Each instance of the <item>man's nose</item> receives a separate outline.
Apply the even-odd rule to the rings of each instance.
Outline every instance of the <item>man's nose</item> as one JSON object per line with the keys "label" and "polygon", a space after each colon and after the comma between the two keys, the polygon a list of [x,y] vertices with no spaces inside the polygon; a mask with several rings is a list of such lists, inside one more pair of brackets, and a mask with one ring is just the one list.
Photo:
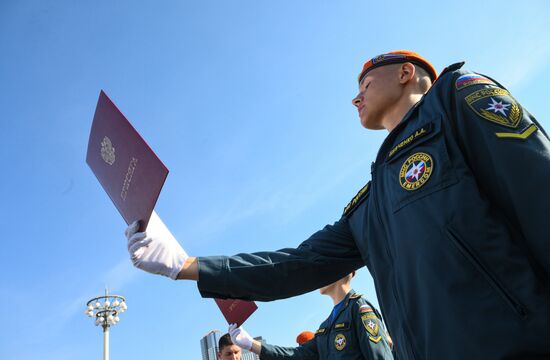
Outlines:
{"label": "man's nose", "polygon": [[352,104],[357,107],[359,106],[362,100],[362,96],[358,95],[356,97],[352,99]]}

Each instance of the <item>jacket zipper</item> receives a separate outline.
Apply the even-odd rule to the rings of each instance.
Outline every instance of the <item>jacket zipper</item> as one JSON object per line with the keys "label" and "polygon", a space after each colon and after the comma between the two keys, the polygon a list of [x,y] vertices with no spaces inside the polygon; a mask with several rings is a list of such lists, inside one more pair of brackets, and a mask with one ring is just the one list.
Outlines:
{"label": "jacket zipper", "polygon": [[[407,319],[397,298],[397,290],[395,278],[395,272],[393,268],[393,257],[390,251],[387,241],[384,242],[387,255],[392,265],[391,272],[392,270],[392,292],[395,303],[401,315],[402,321],[402,326],[405,332],[407,338],[406,340],[408,347],[412,353],[413,359],[417,359],[418,357],[411,341],[412,337],[409,328]],[[375,184],[376,171],[375,162],[372,162],[371,167],[371,188],[372,200],[374,203],[376,215],[379,222],[387,238],[388,236],[383,223],[380,212],[379,206],[377,200]]]}
{"label": "jacket zipper", "polygon": [[[387,148],[389,143],[391,143],[410,119],[423,101],[425,97],[424,95],[405,115],[401,121],[390,133],[384,140],[378,151],[376,158],[376,162],[372,162],[371,167],[371,192],[377,218],[387,239],[388,235],[384,226],[381,216],[379,205],[377,201],[375,180],[376,172],[376,163],[382,162],[382,156]],[[395,272],[392,264],[392,291],[394,300],[403,321],[402,326],[404,330],[408,347],[407,353],[412,352],[413,359],[418,359],[417,352],[414,347],[412,341],[413,337],[409,327],[407,319],[400,303],[397,298],[397,289],[395,277]],[[393,256],[392,256],[387,242],[385,242],[385,247],[389,260],[393,265]]]}
{"label": "jacket zipper", "polygon": [[470,248],[452,228],[447,227],[447,231],[448,235],[456,247],[477,270],[496,291],[505,302],[513,309],[515,313],[519,315],[521,319],[525,319],[527,316],[526,308],[518,301],[515,298],[501,283],[493,274],[488,267],[484,265]]}
{"label": "jacket zipper", "polygon": [[[338,312],[331,321],[331,314],[328,318],[326,322],[327,324],[326,329],[326,337],[327,347],[326,345],[327,357],[332,351],[332,345],[334,345],[335,344],[330,344],[335,340],[332,340],[332,332],[333,326],[337,321],[341,314],[345,308],[345,306],[344,306],[340,308]],[[352,292],[348,293],[344,299],[346,301],[345,305],[347,306],[347,302],[351,293]]]}

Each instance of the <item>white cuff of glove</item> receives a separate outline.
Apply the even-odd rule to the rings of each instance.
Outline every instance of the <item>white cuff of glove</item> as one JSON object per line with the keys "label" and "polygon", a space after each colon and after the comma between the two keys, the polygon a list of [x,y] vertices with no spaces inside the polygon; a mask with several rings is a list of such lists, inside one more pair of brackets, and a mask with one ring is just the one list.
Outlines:
{"label": "white cuff of glove", "polygon": [[228,332],[234,344],[244,349],[249,350],[252,348],[253,338],[241,327],[239,327],[235,324],[231,324],[229,327]]}
{"label": "white cuff of glove", "polygon": [[125,232],[128,242],[128,249],[134,266],[149,273],[158,274],[169,277],[175,280],[188,257],[188,255],[156,213],[154,210],[145,232],[138,233],[139,224],[137,221],[128,226]]}

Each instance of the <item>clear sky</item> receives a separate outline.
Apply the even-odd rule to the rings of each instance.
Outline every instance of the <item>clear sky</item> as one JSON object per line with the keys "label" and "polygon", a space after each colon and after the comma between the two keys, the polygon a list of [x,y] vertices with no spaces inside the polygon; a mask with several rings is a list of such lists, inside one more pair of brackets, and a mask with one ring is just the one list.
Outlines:
{"label": "clear sky", "polygon": [[[0,0],[0,116],[1,188],[0,313],[0,359],[100,359],[102,334],[83,313],[87,299],[102,294],[105,285],[128,299],[128,310],[111,332],[112,359],[200,359],[199,338],[212,329],[226,330],[226,326],[212,299],[201,299],[194,283],[173,281],[136,270],[130,264],[123,233],[126,226],[84,161],[91,122],[100,89],[105,90],[171,170],[156,209],[185,249],[192,255],[218,255],[295,246],[319,228],[338,219],[344,206],[370,178],[370,163],[386,133],[363,130],[351,101],[356,92],[356,76],[365,60],[385,51],[405,48],[421,52],[441,71],[446,65],[465,59],[467,68],[497,78],[549,130],[550,124],[548,92],[550,60],[549,2],[545,1],[386,1],[254,1]],[[272,343],[291,346],[300,330],[315,330],[331,309],[331,300],[314,292],[299,297],[263,304],[244,327],[254,336],[261,335]],[[370,275],[364,268],[354,280],[355,289],[377,302]]]}

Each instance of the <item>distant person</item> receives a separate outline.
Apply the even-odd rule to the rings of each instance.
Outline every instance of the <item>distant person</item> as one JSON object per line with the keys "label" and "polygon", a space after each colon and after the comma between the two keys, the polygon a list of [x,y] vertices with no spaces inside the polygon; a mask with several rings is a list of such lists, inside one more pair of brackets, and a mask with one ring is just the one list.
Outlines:
{"label": "distant person", "polygon": [[217,356],[219,360],[241,360],[241,348],[234,344],[229,334],[227,333],[220,338],[218,344],[219,352],[218,350]]}
{"label": "distant person", "polygon": [[389,336],[378,312],[368,301],[351,289],[350,284],[353,273],[333,283],[320,289],[320,293],[331,297],[335,305],[329,316],[320,326],[315,335],[313,340],[304,342],[297,347],[284,347],[262,343],[252,338],[242,327],[238,328],[234,324],[229,327],[229,333],[233,342],[243,348],[258,354],[262,360],[300,359],[323,360],[356,359],[381,360],[393,360]]}

